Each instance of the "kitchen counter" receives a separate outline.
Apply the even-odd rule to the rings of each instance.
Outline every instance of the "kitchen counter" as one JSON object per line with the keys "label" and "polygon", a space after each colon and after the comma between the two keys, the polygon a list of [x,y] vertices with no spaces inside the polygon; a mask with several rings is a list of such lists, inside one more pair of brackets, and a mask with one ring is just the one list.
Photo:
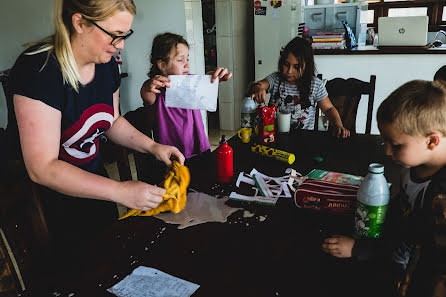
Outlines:
{"label": "kitchen counter", "polygon": [[364,55],[397,54],[446,54],[446,44],[436,48],[420,47],[377,47],[370,45],[365,46],[360,46],[355,48],[351,50],[347,49],[315,49],[314,52],[315,55]]}

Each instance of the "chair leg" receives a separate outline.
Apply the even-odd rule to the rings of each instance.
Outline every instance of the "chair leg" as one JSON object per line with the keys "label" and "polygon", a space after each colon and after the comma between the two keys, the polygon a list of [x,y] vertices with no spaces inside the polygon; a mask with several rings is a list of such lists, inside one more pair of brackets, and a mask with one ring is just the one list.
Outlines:
{"label": "chair leg", "polygon": [[421,251],[421,245],[417,244],[413,252],[412,253],[407,266],[402,280],[398,287],[398,289],[397,296],[400,297],[407,296],[409,287],[413,277],[413,275],[419,260]]}
{"label": "chair leg", "polygon": [[7,240],[5,235],[2,229],[0,227],[0,296],[17,296],[18,293],[24,291],[25,289],[21,274]]}

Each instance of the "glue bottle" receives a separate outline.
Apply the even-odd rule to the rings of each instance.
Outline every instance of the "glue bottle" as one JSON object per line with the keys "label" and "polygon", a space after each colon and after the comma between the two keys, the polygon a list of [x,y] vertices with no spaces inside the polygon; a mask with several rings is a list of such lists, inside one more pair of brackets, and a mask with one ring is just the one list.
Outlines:
{"label": "glue bottle", "polygon": [[233,150],[228,144],[225,138],[225,135],[222,135],[219,146],[216,150],[217,166],[217,180],[222,183],[229,183],[233,176]]}
{"label": "glue bottle", "polygon": [[251,151],[264,156],[271,157],[272,157],[280,161],[286,162],[290,165],[294,163],[295,159],[295,155],[284,151],[265,146],[261,145],[256,145],[251,147]]}
{"label": "glue bottle", "polygon": [[385,177],[384,176],[384,166],[377,163],[373,163],[369,165],[369,172],[361,183],[357,193],[357,199],[355,215],[355,230],[357,235],[372,238],[377,238],[381,236],[383,226],[389,201],[390,191]]}

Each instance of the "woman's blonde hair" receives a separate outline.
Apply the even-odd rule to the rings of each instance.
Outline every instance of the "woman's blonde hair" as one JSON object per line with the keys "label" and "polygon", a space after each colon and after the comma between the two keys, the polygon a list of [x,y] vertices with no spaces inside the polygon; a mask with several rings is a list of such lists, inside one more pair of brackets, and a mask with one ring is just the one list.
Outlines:
{"label": "woman's blonde hair", "polygon": [[26,44],[31,46],[38,44],[42,44],[35,50],[26,54],[30,55],[48,51],[48,58],[53,51],[60,66],[64,82],[70,84],[78,93],[79,87],[79,83],[83,83],[82,79],[78,71],[71,45],[70,37],[73,32],[72,19],[72,15],[79,12],[85,18],[95,21],[100,21],[104,20],[118,12],[126,11],[132,14],[136,14],[136,8],[132,0],[56,0],[54,11],[54,15],[55,33],[52,35],[41,40]]}
{"label": "woman's blonde hair", "polygon": [[440,82],[436,81],[413,80],[404,84],[391,93],[380,105],[377,112],[377,120],[378,124],[390,124],[403,133],[412,136],[426,136],[436,130],[446,136],[446,89]]}

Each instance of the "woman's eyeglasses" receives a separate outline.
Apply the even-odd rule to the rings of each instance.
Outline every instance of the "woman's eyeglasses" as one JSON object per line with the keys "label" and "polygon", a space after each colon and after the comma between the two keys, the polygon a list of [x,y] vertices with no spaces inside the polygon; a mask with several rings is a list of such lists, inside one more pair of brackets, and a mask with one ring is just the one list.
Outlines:
{"label": "woman's eyeglasses", "polygon": [[110,43],[111,45],[115,45],[122,41],[127,39],[128,38],[132,35],[134,31],[131,28],[130,30],[126,35],[118,36],[111,33],[110,33],[101,27],[95,22],[86,18],[85,18],[86,20],[98,28],[112,38],[111,42]]}

